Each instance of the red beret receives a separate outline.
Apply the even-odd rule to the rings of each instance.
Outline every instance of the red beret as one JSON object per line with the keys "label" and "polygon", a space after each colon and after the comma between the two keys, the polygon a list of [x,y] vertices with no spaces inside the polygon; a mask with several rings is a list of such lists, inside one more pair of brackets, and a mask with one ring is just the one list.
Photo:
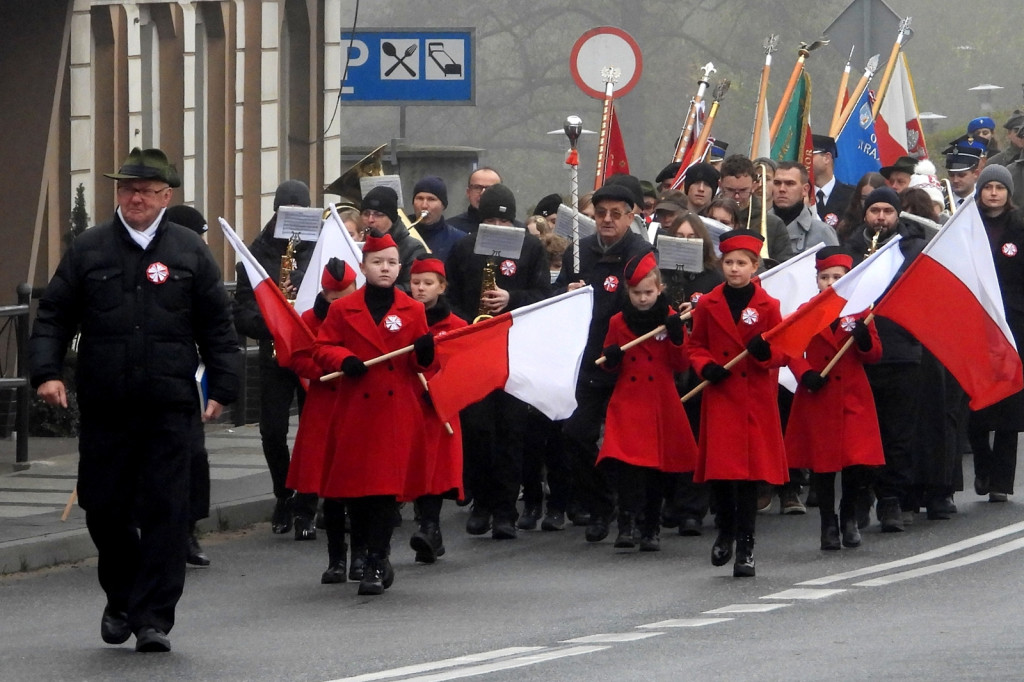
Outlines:
{"label": "red beret", "polygon": [[444,264],[440,259],[426,257],[416,259],[412,264],[410,271],[410,275],[432,272],[446,278],[446,272]]}
{"label": "red beret", "polygon": [[381,251],[388,248],[397,248],[397,245],[389,233],[383,233],[373,230],[367,235],[363,245],[362,252],[366,254]]}
{"label": "red beret", "polygon": [[853,260],[851,255],[843,251],[841,247],[824,247],[817,252],[815,260],[815,265],[818,272],[831,267],[840,266],[850,270],[853,266]]}
{"label": "red beret", "polygon": [[761,247],[764,241],[764,237],[752,230],[742,229],[736,229],[721,234],[719,244],[719,250],[724,254],[739,249],[743,249],[759,255]]}
{"label": "red beret", "polygon": [[624,269],[624,275],[626,276],[628,286],[635,287],[658,266],[652,251],[643,256],[639,258],[633,258],[627,263]]}
{"label": "red beret", "polygon": [[321,279],[321,288],[326,291],[343,291],[356,282],[356,274],[355,270],[347,265],[344,260],[332,257],[324,268]]}

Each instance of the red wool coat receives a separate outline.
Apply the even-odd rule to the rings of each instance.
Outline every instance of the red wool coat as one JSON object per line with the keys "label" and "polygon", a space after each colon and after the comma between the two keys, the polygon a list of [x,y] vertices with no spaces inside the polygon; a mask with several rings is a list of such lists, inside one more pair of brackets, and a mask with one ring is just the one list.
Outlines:
{"label": "red wool coat", "polygon": [[[684,371],[690,366],[685,346],[674,346],[663,333],[626,351],[621,364],[617,369],[619,375],[607,411],[603,444],[596,459],[612,458],[637,466],[648,467],[667,472],[693,471],[697,458],[697,446],[674,384],[673,373]],[[611,318],[603,346],[622,345],[636,338],[619,312]]]}
{"label": "red wool coat", "polygon": [[[460,500],[463,496],[463,455],[461,426],[457,416],[449,422],[454,433],[450,435],[435,411],[428,406],[424,410],[425,448],[414,456],[410,464],[405,499],[413,499],[422,494],[440,495],[455,490]],[[450,331],[467,326],[463,319],[450,313],[447,317],[430,326],[429,330],[436,338]],[[436,364],[424,372],[425,378],[430,379],[439,370]]]}
{"label": "red wool coat", "polygon": [[[319,494],[325,498],[347,498],[377,495],[394,496],[404,499],[427,491],[407,491],[406,480],[411,458],[424,450],[424,417],[421,385],[415,373],[423,370],[416,364],[414,352],[372,366],[362,377],[344,376],[337,378],[339,395],[330,421],[328,441]],[[375,324],[365,304],[365,287],[331,304],[327,317],[319,331],[314,349],[314,359],[324,372],[338,371],[345,358],[353,355],[365,361],[409,345],[428,331],[423,305],[398,289],[394,290],[394,302],[379,324]]]}
{"label": "red wool coat", "polygon": [[[320,382],[319,377],[325,374],[314,360],[312,347],[294,352],[290,367],[300,378],[308,380],[307,392],[300,417],[286,483],[287,487],[300,493],[319,493],[331,416],[338,393],[339,381]],[[301,318],[316,336],[322,322],[310,308],[302,314]]]}
{"label": "red wool coat", "polygon": [[[872,323],[868,327],[873,345],[868,352],[860,351],[855,343],[828,374],[828,380],[823,388],[813,393],[801,385],[795,394],[785,436],[786,452],[790,467],[808,468],[817,473],[837,472],[850,465],[882,466],[884,459],[875,404],[863,365],[876,362],[882,357],[882,347],[875,327]],[[836,330],[826,329],[812,339],[803,357],[791,359],[789,366],[798,379],[808,370],[821,371],[851,335],[840,324]]]}
{"label": "red wool coat", "polygon": [[[788,361],[787,356],[774,351],[768,361],[761,362],[748,355],[731,369],[732,375],[718,384],[709,385],[703,392],[702,398],[698,461],[694,477],[697,482],[713,480],[762,480],[772,484],[782,484],[788,480],[788,468],[778,409],[778,369]],[[723,365],[743,351],[750,339],[774,327],[781,319],[779,303],[756,284],[754,294],[738,323],[733,320],[722,289],[728,284],[721,284],[702,297],[694,310],[693,329],[687,343],[691,363],[699,376],[708,363]]]}

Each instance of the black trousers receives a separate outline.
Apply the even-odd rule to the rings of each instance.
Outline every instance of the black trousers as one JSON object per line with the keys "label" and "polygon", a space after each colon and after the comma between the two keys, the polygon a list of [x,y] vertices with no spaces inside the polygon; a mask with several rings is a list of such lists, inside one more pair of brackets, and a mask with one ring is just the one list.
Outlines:
{"label": "black trousers", "polygon": [[563,443],[562,422],[553,422],[535,408],[529,407],[524,436],[523,455],[523,494],[525,506],[541,507],[544,501],[543,486],[545,471],[549,488],[548,508],[564,512],[567,508],[571,495],[571,470]]}
{"label": "black trousers", "polygon": [[291,403],[297,396],[300,413],[305,397],[305,392],[296,374],[290,370],[263,361],[259,365],[260,383],[260,431],[263,451],[272,479],[274,496],[278,498],[287,498],[292,494],[286,487],[286,482],[290,460],[290,452],[287,441]]}
{"label": "black trousers", "polygon": [[630,514],[637,520],[642,519],[644,532],[657,533],[661,524],[661,507],[663,499],[664,483],[662,472],[655,469],[633,465],[619,460],[608,458],[600,463],[599,468],[605,471],[617,494],[620,519],[623,514]]}
{"label": "black trousers", "polygon": [[[841,498],[839,506],[839,515],[842,521],[855,518],[857,502],[868,488],[872,476],[870,467],[856,465],[843,468],[841,474]],[[818,497],[820,514],[823,519],[831,519],[836,513],[836,503],[835,492],[836,472],[811,473],[810,482]]]}
{"label": "black trousers", "polygon": [[192,439],[199,424],[199,412],[162,412],[150,405],[117,411],[117,415],[83,415],[80,436],[79,501],[86,512],[86,525],[98,551],[98,578],[112,608],[126,612],[133,632],[150,625],[168,633],[174,625],[176,605],[182,593],[185,579],[186,538],[189,518],[189,477]]}
{"label": "black trousers", "polygon": [[963,489],[962,454],[961,445],[969,421],[968,397],[955,379],[930,352],[923,348],[917,387],[919,394],[914,453],[914,488],[920,498],[919,502],[926,503],[932,498],[946,496]]}
{"label": "black trousers", "polygon": [[606,474],[603,470],[595,466],[602,426],[614,386],[592,385],[582,379],[576,390],[577,408],[564,425],[565,446],[572,466],[574,496],[584,510],[594,515],[610,518],[615,506],[615,498]]}
{"label": "black trousers", "polygon": [[210,506],[210,469],[208,453],[205,447],[205,432],[201,419],[192,435],[190,451],[189,496],[189,526],[193,528],[196,522],[209,516]]}
{"label": "black trousers", "polygon": [[383,557],[389,556],[391,539],[394,527],[394,520],[398,510],[398,502],[394,496],[368,496],[357,498],[349,498],[344,501],[350,516],[353,547],[356,547],[356,537],[365,539],[365,546],[371,555]]}
{"label": "black trousers", "polygon": [[988,482],[990,491],[1007,494],[1013,494],[1017,456],[1018,432],[1005,430],[990,431],[973,425],[968,432],[974,459],[975,476]]}
{"label": "black trousers", "polygon": [[757,510],[757,499],[758,481],[747,481],[719,480],[711,482],[716,501],[716,514],[720,534],[736,536],[754,535]]}
{"label": "black trousers", "polygon": [[899,498],[903,506],[907,505],[907,496],[913,484],[914,463],[913,454],[917,422],[919,391],[917,385],[919,364],[900,364],[866,365],[865,370],[874,396],[885,460],[885,465],[877,471],[874,483],[877,498]]}
{"label": "black trousers", "polygon": [[464,461],[464,479],[466,488],[472,492],[474,504],[499,518],[515,521],[518,517],[516,504],[520,489],[523,467],[523,437],[527,411],[526,404],[502,391],[494,391],[482,400],[467,407],[461,413]]}

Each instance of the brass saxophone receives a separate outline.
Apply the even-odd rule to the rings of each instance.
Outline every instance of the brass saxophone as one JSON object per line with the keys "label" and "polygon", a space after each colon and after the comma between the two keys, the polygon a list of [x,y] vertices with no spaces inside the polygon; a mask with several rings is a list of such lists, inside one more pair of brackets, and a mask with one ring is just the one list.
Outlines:
{"label": "brass saxophone", "polygon": [[479,304],[477,314],[473,321],[474,324],[485,319],[489,319],[493,317],[488,311],[484,304],[484,293],[497,289],[496,278],[496,265],[492,259],[489,258],[482,271],[482,279]]}
{"label": "brass saxophone", "polygon": [[287,290],[287,285],[292,271],[296,269],[297,265],[294,253],[296,247],[300,240],[298,233],[293,235],[288,241],[285,254],[281,257],[279,281],[279,289],[288,301],[294,305],[295,299]]}
{"label": "brass saxophone", "polygon": [[870,256],[877,251],[878,246],[878,242],[881,230],[876,230],[872,236],[870,245],[864,257]]}

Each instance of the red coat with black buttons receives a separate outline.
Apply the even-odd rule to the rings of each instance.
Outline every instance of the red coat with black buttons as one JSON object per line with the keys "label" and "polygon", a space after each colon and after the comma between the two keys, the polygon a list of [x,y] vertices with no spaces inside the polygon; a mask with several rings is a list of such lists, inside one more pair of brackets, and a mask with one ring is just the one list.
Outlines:
{"label": "red coat with black buttons", "polygon": [[[748,355],[731,369],[732,375],[719,383],[710,385],[703,391],[702,399],[698,458],[694,481],[727,480],[765,481],[771,484],[782,484],[788,480],[788,468],[777,401],[778,391],[778,369],[788,361],[788,357],[773,350],[771,357],[763,363]],[[743,351],[752,338],[769,330],[781,321],[779,303],[756,284],[754,293],[739,321],[734,322],[724,294],[725,283],[700,298],[693,315],[693,329],[687,343],[691,364],[700,376],[708,363],[723,365]]]}
{"label": "red coat with black buttons", "polygon": [[[869,351],[861,351],[854,343],[829,373],[827,384],[813,393],[802,385],[798,387],[792,406],[785,436],[786,452],[790,467],[808,468],[817,473],[837,472],[850,465],[884,465],[884,459],[875,404],[863,365],[876,362],[882,357],[882,347],[874,323],[867,326],[873,343]],[[803,357],[791,359],[789,366],[798,379],[808,370],[820,372],[851,336],[842,326],[856,318],[846,317],[834,331],[828,327],[812,339]]]}
{"label": "red coat with black buttons", "polygon": [[[618,376],[607,411],[603,444],[596,459],[612,458],[637,466],[648,467],[667,472],[684,472],[693,470],[696,463],[697,447],[674,383],[673,373],[686,371],[689,363],[685,345],[675,346],[663,333],[625,351],[622,362],[616,369]],[[603,346],[624,345],[638,337],[628,327],[621,312],[610,319]]]}
{"label": "red coat with black buttons", "polygon": [[[339,393],[332,416],[320,489],[321,498],[345,498],[381,495],[407,499],[427,492],[407,490],[406,481],[411,458],[424,451],[425,439],[422,388],[415,372],[424,370],[416,364],[415,353],[410,352],[372,366],[362,377],[341,376],[337,380]],[[393,303],[378,325],[372,318],[365,303],[365,287],[352,294],[332,303],[327,316],[319,331],[314,348],[314,359],[325,372],[338,371],[346,358],[354,355],[364,362],[411,344],[428,331],[423,305],[396,288]]]}

